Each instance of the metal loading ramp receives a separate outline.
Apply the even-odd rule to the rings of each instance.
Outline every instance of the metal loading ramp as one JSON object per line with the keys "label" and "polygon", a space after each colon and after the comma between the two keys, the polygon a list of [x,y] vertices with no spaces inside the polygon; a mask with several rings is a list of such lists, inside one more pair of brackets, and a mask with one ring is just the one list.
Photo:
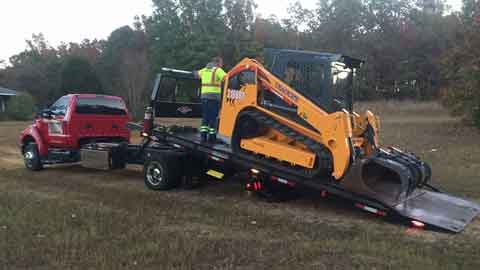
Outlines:
{"label": "metal loading ramp", "polygon": [[419,190],[405,201],[394,206],[393,209],[399,215],[409,219],[422,222],[430,226],[457,233],[462,231],[480,212],[480,204],[457,197],[442,193],[425,190]]}

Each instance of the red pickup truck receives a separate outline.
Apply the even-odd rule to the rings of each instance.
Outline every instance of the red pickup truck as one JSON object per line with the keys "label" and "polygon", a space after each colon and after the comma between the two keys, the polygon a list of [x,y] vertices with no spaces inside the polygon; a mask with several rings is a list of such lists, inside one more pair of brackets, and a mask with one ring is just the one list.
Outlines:
{"label": "red pickup truck", "polygon": [[32,124],[21,133],[20,143],[25,165],[30,170],[41,170],[45,164],[52,164],[76,162],[80,160],[80,149],[82,145],[97,142],[130,142],[130,131],[125,127],[130,119],[125,103],[120,97],[90,94],[70,94],[62,97],[47,109],[40,112]]}

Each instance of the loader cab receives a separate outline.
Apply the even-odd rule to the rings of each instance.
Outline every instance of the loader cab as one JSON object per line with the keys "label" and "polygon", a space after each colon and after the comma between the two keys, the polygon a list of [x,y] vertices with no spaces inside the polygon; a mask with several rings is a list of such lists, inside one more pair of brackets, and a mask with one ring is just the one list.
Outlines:
{"label": "loader cab", "polygon": [[353,84],[356,71],[364,61],[340,54],[324,53],[296,50],[274,49],[265,49],[265,66],[276,76],[288,84],[294,89],[319,105],[324,110],[329,113],[345,109],[349,111],[353,111]]}

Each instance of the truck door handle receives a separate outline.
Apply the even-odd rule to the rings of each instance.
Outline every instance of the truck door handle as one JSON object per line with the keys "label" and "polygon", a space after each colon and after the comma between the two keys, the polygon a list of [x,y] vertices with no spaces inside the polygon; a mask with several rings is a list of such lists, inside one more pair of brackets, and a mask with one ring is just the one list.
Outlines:
{"label": "truck door handle", "polygon": [[87,124],[83,127],[86,129],[90,129],[94,127],[90,124]]}
{"label": "truck door handle", "polygon": [[113,123],[112,128],[117,129],[118,129],[118,125],[116,124],[114,124]]}

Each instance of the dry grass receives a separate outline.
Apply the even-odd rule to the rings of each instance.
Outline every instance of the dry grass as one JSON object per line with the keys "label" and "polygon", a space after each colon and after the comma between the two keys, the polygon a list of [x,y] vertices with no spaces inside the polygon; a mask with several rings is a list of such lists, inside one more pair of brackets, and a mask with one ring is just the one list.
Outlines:
{"label": "dry grass", "polygon": [[[279,204],[264,203],[247,195],[236,182],[213,183],[203,188],[191,191],[151,192],[144,187],[139,168],[133,167],[123,171],[107,172],[88,170],[75,165],[53,167],[37,173],[28,172],[23,167],[15,144],[19,131],[28,123],[0,122],[0,269],[330,269],[480,269],[480,221],[478,217],[463,233],[455,235],[409,230],[404,227],[383,221],[332,200],[305,199]],[[375,111],[382,111],[382,138],[385,143],[413,150],[432,163],[435,181],[450,192],[480,200],[480,136],[477,131],[460,125],[436,104],[414,104],[399,103],[394,105],[388,104],[368,104]]]}

